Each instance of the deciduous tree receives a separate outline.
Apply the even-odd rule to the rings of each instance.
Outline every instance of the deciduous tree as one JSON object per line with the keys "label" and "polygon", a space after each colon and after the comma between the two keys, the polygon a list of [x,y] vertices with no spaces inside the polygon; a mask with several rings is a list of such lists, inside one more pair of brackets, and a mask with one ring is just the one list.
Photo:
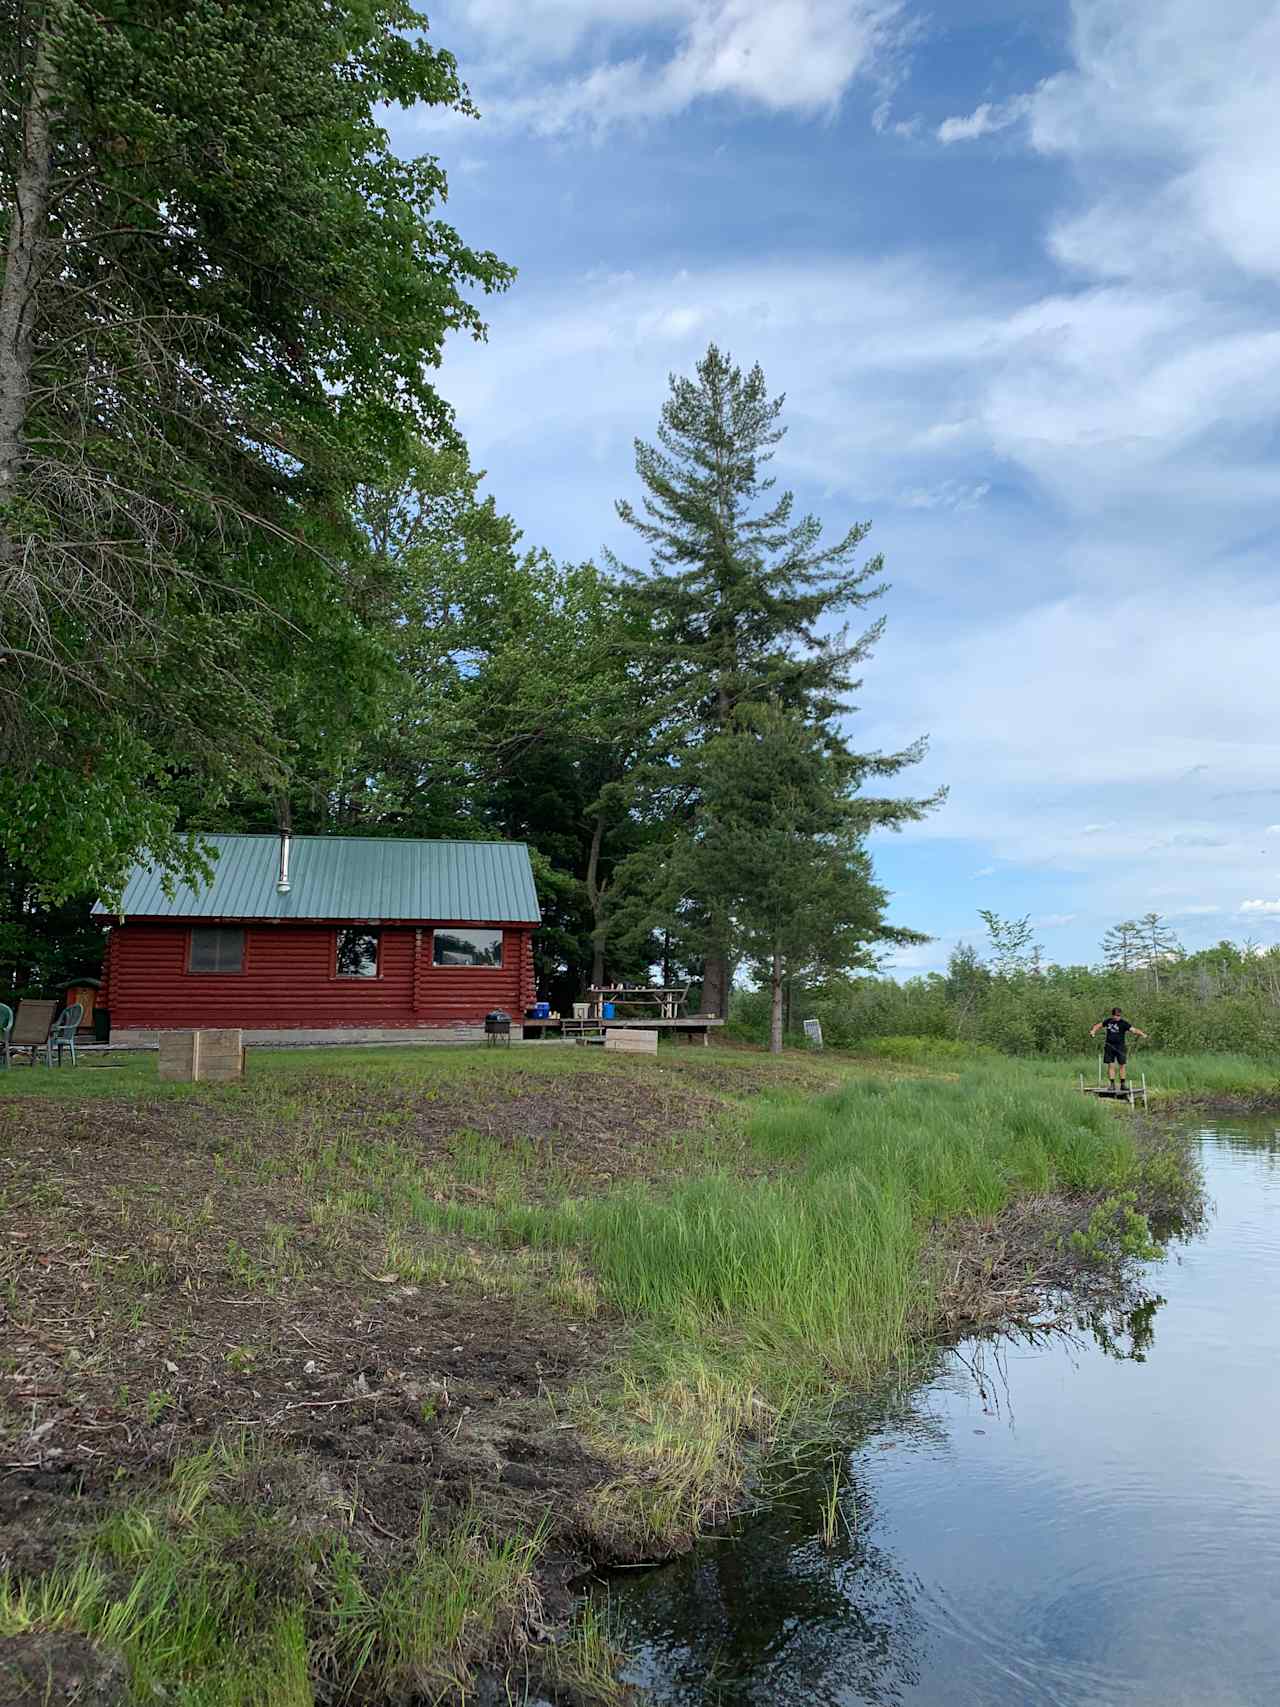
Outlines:
{"label": "deciduous tree", "polygon": [[437,214],[447,186],[438,160],[397,158],[378,117],[382,106],[424,103],[470,110],[452,58],[425,40],[425,18],[402,0],[257,0],[0,0],[0,624],[0,839],[48,891],[90,887],[110,892],[137,851],[183,864],[172,778],[205,779],[215,793],[247,775],[282,778],[287,759],[276,738],[273,687],[283,656],[295,678],[313,653],[327,674],[350,661],[350,693],[361,689],[360,636],[341,564],[360,550],[347,509],[354,485],[393,466],[411,436],[441,436],[450,419],[428,376],[449,330],[483,330],[470,293],[503,287],[511,273],[493,255],[471,249]]}

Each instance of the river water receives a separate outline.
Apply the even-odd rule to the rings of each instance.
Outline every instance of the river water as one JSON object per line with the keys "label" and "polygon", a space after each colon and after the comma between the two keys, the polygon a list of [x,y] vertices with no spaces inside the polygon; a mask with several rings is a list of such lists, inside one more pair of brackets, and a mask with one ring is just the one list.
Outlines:
{"label": "river water", "polygon": [[666,1568],[613,1581],[609,1596],[632,1660],[629,1676],[657,1703],[825,1704],[928,1707],[1271,1707],[1280,1702],[1280,1123],[1275,1118],[1222,1121],[1198,1134],[1211,1211],[1204,1228],[1144,1272],[1147,1305],[1039,1345],[967,1343],[941,1360],[936,1378],[867,1423],[847,1457],[837,1545],[822,1544],[820,1476],[781,1490],[767,1510]]}

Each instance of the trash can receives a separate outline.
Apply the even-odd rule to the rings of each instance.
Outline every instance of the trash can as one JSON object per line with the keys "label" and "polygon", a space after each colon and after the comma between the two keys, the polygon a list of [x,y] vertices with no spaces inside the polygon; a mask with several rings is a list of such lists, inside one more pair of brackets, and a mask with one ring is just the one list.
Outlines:
{"label": "trash can", "polygon": [[615,1004],[612,1002],[604,1002],[602,1006],[602,1018],[607,1019],[611,1019],[615,1017]]}
{"label": "trash can", "polygon": [[110,1009],[95,1005],[92,1016],[95,1041],[106,1044],[110,1041],[111,1022]]}

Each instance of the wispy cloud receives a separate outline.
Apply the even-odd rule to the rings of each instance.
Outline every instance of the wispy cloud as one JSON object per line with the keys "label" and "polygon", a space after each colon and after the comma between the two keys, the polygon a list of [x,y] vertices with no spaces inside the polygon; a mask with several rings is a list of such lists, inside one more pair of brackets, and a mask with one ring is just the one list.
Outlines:
{"label": "wispy cloud", "polygon": [[1052,913],[1034,917],[1031,922],[1034,929],[1056,929],[1068,926],[1075,922],[1077,915],[1073,913],[1068,914]]}
{"label": "wispy cloud", "polygon": [[1030,114],[1034,98],[1031,94],[1020,94],[1002,103],[982,102],[970,114],[948,117],[938,126],[935,133],[939,142],[948,145],[975,140],[1009,128]]}
{"label": "wispy cloud", "polygon": [[890,62],[906,26],[904,0],[607,0],[471,0],[432,14],[447,39],[461,33],[477,94],[492,123],[554,134],[582,127],[601,131],[622,122],[669,118],[705,100],[722,99],[773,113],[818,114],[833,111],[857,77],[870,77]]}
{"label": "wispy cloud", "polygon": [[1273,900],[1261,899],[1250,899],[1241,903],[1240,912],[1248,914],[1280,914],[1280,899]]}
{"label": "wispy cloud", "polygon": [[899,495],[899,502],[909,508],[930,510],[937,509],[960,511],[975,509],[988,495],[992,489],[990,481],[966,482],[947,480],[935,486],[905,491]]}

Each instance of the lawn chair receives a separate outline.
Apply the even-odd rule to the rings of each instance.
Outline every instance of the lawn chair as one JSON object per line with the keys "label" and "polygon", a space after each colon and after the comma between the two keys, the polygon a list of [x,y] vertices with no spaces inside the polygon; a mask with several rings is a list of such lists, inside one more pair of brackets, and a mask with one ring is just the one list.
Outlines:
{"label": "lawn chair", "polygon": [[7,1053],[11,1056],[24,1049],[29,1051],[31,1065],[35,1064],[37,1050],[46,1050],[58,1003],[51,1000],[33,1000],[23,999],[19,1005],[8,1040]]}
{"label": "lawn chair", "polygon": [[77,1066],[75,1040],[77,1030],[83,1017],[84,1009],[83,1004],[77,1002],[70,1005],[64,1010],[50,1030],[46,1043],[46,1064],[52,1069],[54,1048],[57,1048],[57,1064],[61,1068],[63,1048],[69,1048],[72,1066]]}
{"label": "lawn chair", "polygon": [[13,1010],[6,1005],[0,1002],[0,1065],[7,1069],[10,1065],[10,1034],[14,1021]]}

